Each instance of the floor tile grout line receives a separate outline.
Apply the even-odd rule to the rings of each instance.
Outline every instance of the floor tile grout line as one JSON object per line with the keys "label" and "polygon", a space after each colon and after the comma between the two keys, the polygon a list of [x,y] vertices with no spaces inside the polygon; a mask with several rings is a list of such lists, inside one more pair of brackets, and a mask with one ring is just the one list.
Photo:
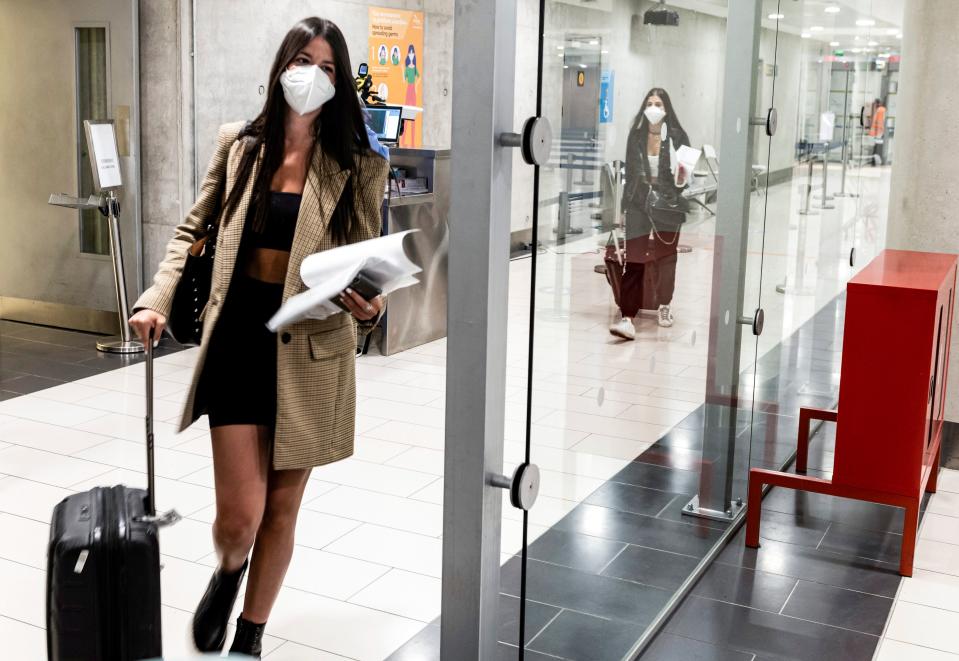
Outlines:
{"label": "floor tile grout line", "polygon": [[596,573],[597,575],[604,576],[604,571],[623,553],[628,549],[630,545],[628,543],[624,543],[623,547],[607,562]]}
{"label": "floor tile grout line", "polygon": [[[953,614],[959,615],[959,606],[952,608],[932,605],[927,603],[920,602],[905,598],[899,595],[896,599],[896,603],[907,603],[912,605]],[[959,652],[955,653],[959,654]]]}
{"label": "floor tile grout line", "polygon": [[[42,481],[31,477],[27,477],[5,473],[7,477],[14,478],[28,482],[75,493],[79,491],[73,487],[79,484],[91,480],[104,475],[118,468],[109,465],[77,458],[76,459],[97,465],[106,467],[109,469],[95,475],[67,486],[60,485]],[[19,446],[15,444],[10,444],[19,447],[28,447],[26,446]]]}
{"label": "floor tile grout line", "polygon": [[[548,653],[537,650],[532,650],[537,654],[546,657],[550,659],[555,659],[559,661],[569,661],[566,657],[562,657],[558,656]],[[498,643],[515,650],[516,650],[518,654],[519,648],[515,643],[510,643],[506,641],[499,640]],[[530,650],[528,643],[523,649]]]}
{"label": "floor tile grout line", "polygon": [[791,598],[798,587],[801,579],[795,579],[795,582],[789,594],[781,607],[778,612],[779,615],[782,615]]}
{"label": "floor tile grout line", "polygon": [[517,641],[522,644],[524,649],[529,649],[530,647],[541,634],[567,609],[560,607],[560,610],[528,641]]}
{"label": "floor tile grout line", "polygon": [[829,520],[829,524],[823,534],[816,546],[816,550],[820,550],[823,543],[825,539],[832,527],[834,522],[831,520]]}
{"label": "floor tile grout line", "polygon": [[12,621],[38,629],[42,631],[46,631],[46,627],[37,625],[18,618],[7,615],[0,615],[0,618],[5,619]]}
{"label": "floor tile grout line", "polygon": [[887,636],[882,639],[882,641],[889,640],[908,645],[938,652],[959,658],[959,653],[952,651],[945,650],[940,647],[936,647],[926,644],[924,644],[893,638]]}
{"label": "floor tile grout line", "polygon": [[682,497],[681,495],[675,495],[665,506],[656,513],[653,518],[658,518],[668,510],[678,499]]}
{"label": "floor tile grout line", "polygon": [[17,565],[20,567],[28,569],[39,572],[45,575],[46,571],[45,569],[36,567],[20,561],[8,558],[2,558],[2,561]]}

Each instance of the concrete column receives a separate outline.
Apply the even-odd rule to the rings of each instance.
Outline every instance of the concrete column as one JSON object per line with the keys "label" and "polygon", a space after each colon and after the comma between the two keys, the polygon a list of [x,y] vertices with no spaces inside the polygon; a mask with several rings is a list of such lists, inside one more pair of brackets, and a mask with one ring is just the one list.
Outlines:
{"label": "concrete column", "polygon": [[192,66],[191,0],[139,0],[140,60],[141,188],[143,232],[143,285],[148,286],[176,225],[180,223],[194,201],[193,161]]}
{"label": "concrete column", "polygon": [[[956,84],[955,64],[948,54],[959,52],[959,14],[955,0],[910,0],[905,15],[903,55],[899,92],[887,238],[887,246],[891,248],[939,252],[959,253],[959,129],[954,117],[959,105],[959,88]],[[959,323],[953,326],[946,418],[959,422]]]}

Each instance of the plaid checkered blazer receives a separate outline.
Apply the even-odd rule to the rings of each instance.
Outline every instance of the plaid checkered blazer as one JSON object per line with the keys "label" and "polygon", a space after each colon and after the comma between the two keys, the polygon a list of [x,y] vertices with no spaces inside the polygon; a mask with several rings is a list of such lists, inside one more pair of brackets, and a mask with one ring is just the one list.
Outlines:
{"label": "plaid checkered blazer", "polygon": [[[353,453],[355,418],[355,353],[357,326],[353,317],[342,312],[324,320],[306,320],[287,327],[277,337],[277,414],[272,465],[277,469],[309,468],[344,459]],[[359,222],[353,229],[352,242],[380,236],[382,202],[389,167],[387,161],[372,152],[355,157],[355,168],[344,170],[318,147],[307,173],[283,291],[283,302],[306,288],[299,275],[302,260],[309,255],[338,245],[327,228],[348,177],[353,177],[354,202]],[[216,205],[216,195],[222,190],[221,209],[236,181],[243,145],[236,138],[244,123],[223,124],[219,129],[216,148],[196,201],[183,223],[177,227],[150,288],[135,302],[134,309],[151,309],[168,317],[187,251],[199,235]],[[203,312],[204,328],[197,362],[179,427],[181,432],[199,417],[195,405],[197,387],[211,338],[230,283],[260,161],[257,161],[238,204],[221,222],[215,255],[210,299]],[[368,323],[360,328],[366,332],[371,327]]]}

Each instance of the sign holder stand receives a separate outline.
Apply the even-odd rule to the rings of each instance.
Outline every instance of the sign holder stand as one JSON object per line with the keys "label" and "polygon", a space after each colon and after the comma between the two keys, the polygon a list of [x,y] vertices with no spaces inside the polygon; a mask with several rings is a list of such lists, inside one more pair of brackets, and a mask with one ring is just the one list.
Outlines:
{"label": "sign holder stand", "polygon": [[52,205],[81,209],[97,208],[108,220],[115,289],[121,335],[102,338],[97,341],[97,349],[107,353],[133,354],[145,351],[143,344],[133,337],[128,323],[129,315],[119,220],[120,209],[117,191],[123,190],[113,120],[84,120],[84,126],[96,194],[84,199],[61,194],[52,194],[48,202]]}

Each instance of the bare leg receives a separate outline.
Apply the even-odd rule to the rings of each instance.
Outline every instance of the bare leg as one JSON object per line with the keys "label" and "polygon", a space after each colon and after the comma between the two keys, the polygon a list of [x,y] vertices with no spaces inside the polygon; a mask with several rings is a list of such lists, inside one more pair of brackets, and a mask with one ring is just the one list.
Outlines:
{"label": "bare leg", "polygon": [[250,425],[226,425],[211,429],[216,495],[216,517],[213,527],[214,542],[222,568],[229,573],[235,571],[243,565],[254,542],[257,530],[263,518],[267,488],[267,477],[270,460],[270,433],[267,427]]}
{"label": "bare leg", "polygon": [[267,621],[283,581],[293,553],[296,521],[303,495],[310,473],[310,469],[278,471],[270,468],[268,480],[265,511],[257,533],[246,591],[243,613],[244,619],[257,623],[263,623]]}

